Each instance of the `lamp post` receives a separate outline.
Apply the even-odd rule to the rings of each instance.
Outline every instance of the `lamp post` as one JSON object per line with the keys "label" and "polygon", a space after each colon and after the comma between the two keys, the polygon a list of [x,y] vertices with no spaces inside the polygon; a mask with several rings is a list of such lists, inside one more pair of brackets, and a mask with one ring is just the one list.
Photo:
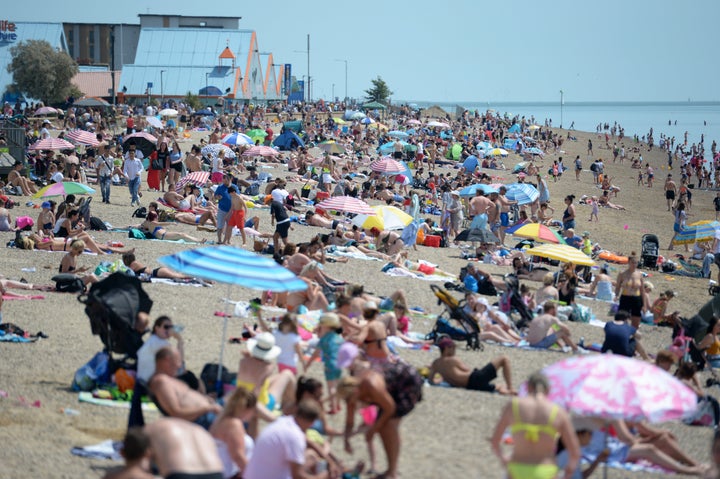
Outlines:
{"label": "lamp post", "polygon": [[561,90],[559,91],[560,95],[560,115],[561,113],[560,122],[560,128],[562,128],[563,120],[563,90]]}
{"label": "lamp post", "polygon": [[[205,73],[205,80],[206,78],[205,85],[205,96],[207,96],[208,92],[208,84],[209,72]],[[207,107],[207,102],[205,102],[206,104]]]}
{"label": "lamp post", "polygon": [[162,110],[162,105],[164,102],[164,81],[163,76],[165,72],[166,74],[166,70],[162,70],[160,71],[161,87],[161,108]]}
{"label": "lamp post", "polygon": [[348,100],[348,60],[346,59],[335,59],[336,62],[344,62],[345,64],[345,102],[349,101]]}
{"label": "lamp post", "polygon": [[334,102],[335,100],[335,83],[333,83],[332,86],[332,92],[331,101]]}
{"label": "lamp post", "polygon": [[307,55],[307,83],[306,81],[307,89],[306,87],[307,95],[307,103],[311,102],[311,97],[312,99],[310,88],[311,77],[310,74],[310,34],[307,34],[307,50],[301,51],[295,50],[294,53],[303,53]]}

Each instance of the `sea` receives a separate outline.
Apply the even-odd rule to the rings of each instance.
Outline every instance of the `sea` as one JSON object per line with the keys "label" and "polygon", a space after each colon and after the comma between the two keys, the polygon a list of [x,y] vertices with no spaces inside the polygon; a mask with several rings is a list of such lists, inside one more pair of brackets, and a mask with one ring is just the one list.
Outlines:
{"label": "sea", "polygon": [[678,102],[565,102],[561,106],[559,101],[554,103],[550,102],[468,102],[450,103],[414,102],[420,109],[436,105],[455,115],[458,107],[482,113],[488,110],[493,110],[500,115],[534,117],[536,123],[542,125],[551,120],[554,127],[572,128],[576,130],[595,132],[599,123],[607,123],[611,126],[615,123],[624,128],[626,137],[647,135],[652,127],[655,144],[659,144],[661,133],[670,138],[674,136],[676,145],[684,141],[685,132],[688,132],[688,146],[700,142],[702,134],[707,157],[710,153],[710,146],[713,140],[720,142],[720,102],[700,102],[696,101]]}

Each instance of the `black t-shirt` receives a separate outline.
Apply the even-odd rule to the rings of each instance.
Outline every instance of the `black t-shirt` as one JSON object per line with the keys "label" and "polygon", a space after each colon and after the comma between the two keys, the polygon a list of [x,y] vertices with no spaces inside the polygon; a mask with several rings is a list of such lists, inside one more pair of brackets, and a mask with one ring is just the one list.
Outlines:
{"label": "black t-shirt", "polygon": [[276,223],[283,222],[289,218],[286,209],[282,203],[276,201],[272,201],[270,208],[271,216],[275,218]]}

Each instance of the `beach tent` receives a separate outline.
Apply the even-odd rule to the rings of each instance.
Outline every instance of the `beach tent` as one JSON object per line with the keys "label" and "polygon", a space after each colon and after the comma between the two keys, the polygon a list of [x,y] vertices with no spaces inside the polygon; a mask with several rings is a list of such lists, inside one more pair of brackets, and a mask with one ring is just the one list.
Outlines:
{"label": "beach tent", "polygon": [[515,123],[508,129],[508,133],[519,133],[521,130],[520,126],[516,123]]}
{"label": "beach tent", "polygon": [[503,144],[503,148],[508,150],[515,151],[517,147],[517,145],[519,141],[518,139],[505,138]]}
{"label": "beach tent", "polygon": [[281,150],[293,150],[299,147],[304,147],[305,145],[304,141],[293,131],[289,129],[287,129],[277,137],[273,140],[273,145],[277,146]]}
{"label": "beach tent", "polygon": [[475,155],[471,155],[464,161],[463,166],[466,172],[474,172],[475,170],[478,166],[478,159]]}
{"label": "beach tent", "polygon": [[294,120],[296,121],[289,121],[284,123],[283,125],[286,130],[291,130],[295,132],[296,133],[298,133],[303,130],[303,125],[302,121],[298,120]]}
{"label": "beach tent", "polygon": [[367,109],[376,109],[385,110],[386,106],[381,103],[374,101],[366,104],[362,105],[362,108]]}
{"label": "beach tent", "polygon": [[450,150],[450,154],[452,159],[456,160],[456,161],[460,159],[462,151],[462,145],[459,143],[455,143]]}

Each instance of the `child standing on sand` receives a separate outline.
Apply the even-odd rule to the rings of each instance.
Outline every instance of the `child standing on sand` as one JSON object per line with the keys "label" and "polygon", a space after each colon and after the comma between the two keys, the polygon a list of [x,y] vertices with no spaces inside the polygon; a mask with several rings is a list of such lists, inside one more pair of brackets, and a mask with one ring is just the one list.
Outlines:
{"label": "child standing on sand", "polygon": [[640,186],[644,186],[644,175],[642,170],[639,170],[638,174],[638,178],[637,185]]}
{"label": "child standing on sand", "polygon": [[592,222],[594,217],[596,222],[600,220],[598,216],[599,212],[598,196],[593,196],[591,200],[591,208],[592,206],[591,214],[589,220],[591,222]]}
{"label": "child standing on sand", "polygon": [[329,414],[335,414],[340,410],[339,401],[337,395],[337,385],[342,375],[342,371],[337,365],[338,354],[340,347],[344,341],[339,332],[341,326],[339,317],[333,313],[327,313],[320,316],[318,335],[320,339],[313,354],[304,364],[305,373],[315,360],[322,354],[322,359],[324,366],[325,377],[328,389],[330,407]]}

